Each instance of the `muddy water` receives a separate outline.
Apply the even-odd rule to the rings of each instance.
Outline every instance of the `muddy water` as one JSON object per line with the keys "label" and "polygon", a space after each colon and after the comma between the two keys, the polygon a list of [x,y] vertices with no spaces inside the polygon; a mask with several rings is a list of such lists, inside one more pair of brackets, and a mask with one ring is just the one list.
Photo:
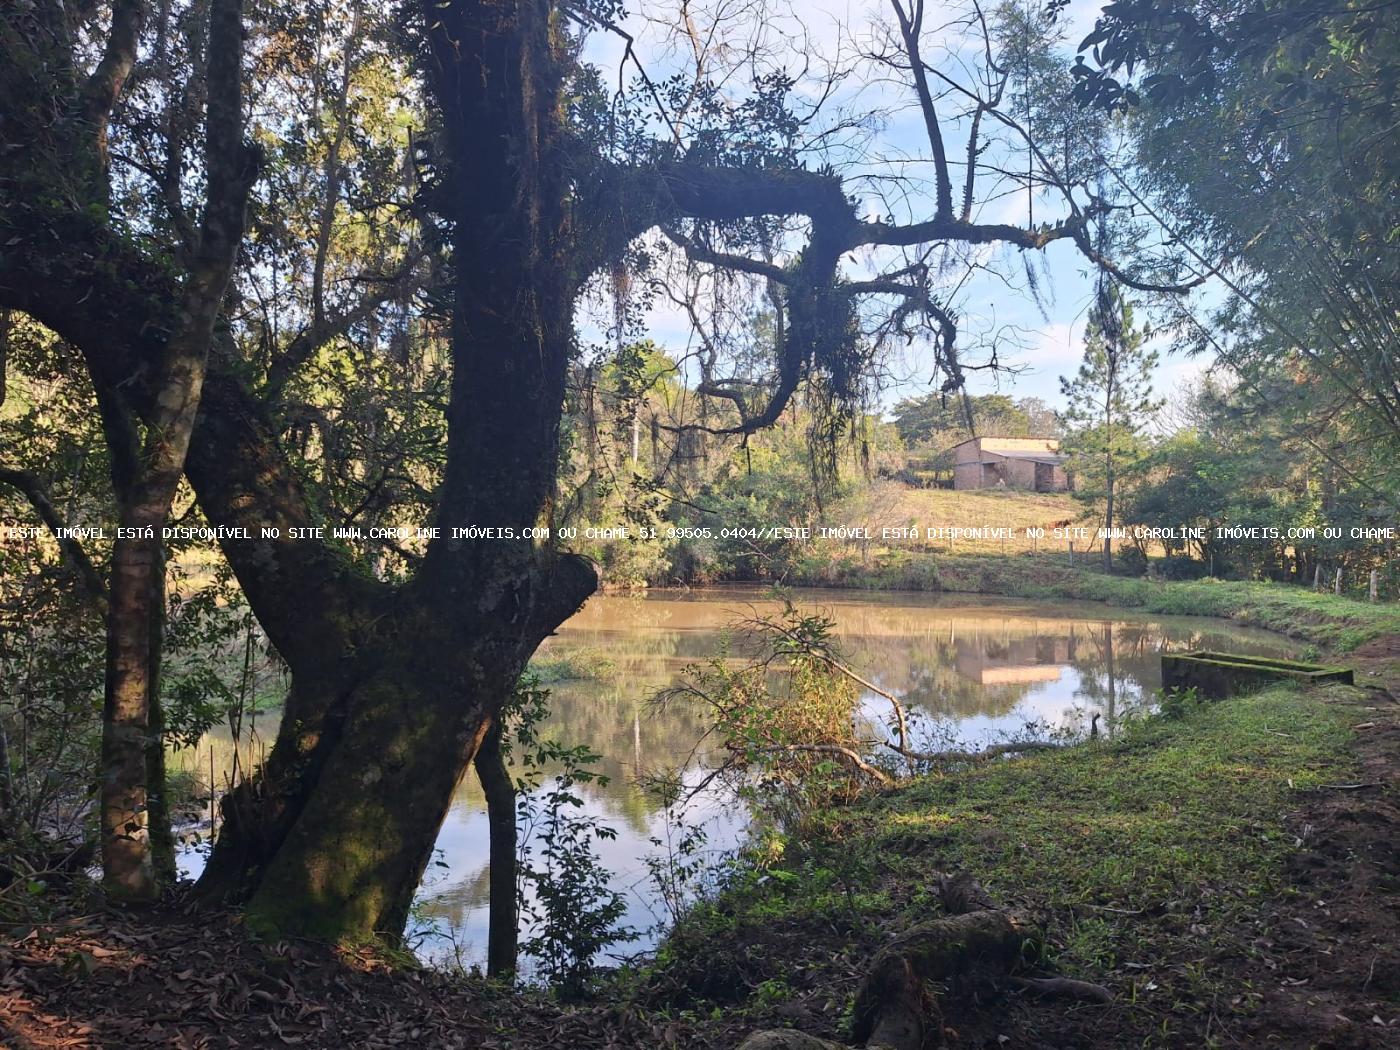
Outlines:
{"label": "muddy water", "polygon": [[[1291,656],[1289,643],[1278,636],[1205,618],[1159,617],[1088,604],[892,593],[804,590],[795,596],[801,607],[824,609],[833,619],[846,660],[882,689],[903,696],[928,744],[977,746],[1023,732],[1028,722],[1046,731],[1087,732],[1092,714],[1099,714],[1100,732],[1111,734],[1122,719],[1148,702],[1159,683],[1160,652],[1195,647]],[[598,596],[545,643],[538,657],[546,672],[567,667],[586,676],[553,682],[549,733],[568,744],[584,743],[603,756],[597,768],[610,779],[606,786],[584,787],[586,811],[613,826],[617,837],[599,842],[601,856],[630,905],[625,922],[644,931],[662,916],[644,859],[668,833],[663,813],[636,781],[647,770],[676,767],[691,757],[704,727],[695,713],[680,709],[656,710],[646,699],[676,680],[683,666],[712,656],[731,623],[778,605],[764,590],[722,588],[684,593],[657,592],[644,597]],[[486,821],[481,790],[470,774],[459,788],[422,890],[415,928],[426,934],[419,949],[425,956],[475,962],[484,959],[488,887],[485,863]],[[691,807],[690,818],[703,823],[713,852],[731,848],[744,833],[743,813],[719,798],[703,798]],[[232,761],[233,744],[226,732],[211,735],[183,760],[207,774],[212,756],[217,780]],[[275,717],[263,716],[257,729],[265,741],[275,732]],[[183,866],[196,875],[203,858],[191,849]],[[260,745],[243,743],[243,765],[256,758]],[[692,762],[690,778],[703,776],[704,750]],[[871,694],[864,703],[878,717],[885,703]],[[645,937],[622,949],[631,952],[652,943]]]}

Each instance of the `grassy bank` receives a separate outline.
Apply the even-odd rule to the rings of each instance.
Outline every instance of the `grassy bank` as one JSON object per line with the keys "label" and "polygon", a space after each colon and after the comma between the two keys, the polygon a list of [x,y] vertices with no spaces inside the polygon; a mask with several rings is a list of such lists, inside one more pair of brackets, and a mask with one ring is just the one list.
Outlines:
{"label": "grassy bank", "polygon": [[1165,614],[1214,616],[1277,631],[1327,649],[1347,651],[1383,635],[1400,633],[1400,607],[1393,602],[1371,603],[1286,584],[1223,580],[1173,581],[1114,576],[1065,564],[1063,556],[945,556],[888,552],[863,561],[856,557],[808,563],[786,581],[794,585],[957,592],[1098,601]]}
{"label": "grassy bank", "polygon": [[1355,761],[1349,750],[1355,691],[1340,686],[1308,693],[1278,686],[1254,695],[1131,724],[1114,740],[927,778],[852,807],[821,813],[787,844],[782,860],[691,915],[663,950],[653,984],[696,1012],[738,1009],[762,1023],[790,1023],[816,1034],[837,1035],[864,961],[893,935],[938,913],[937,874],[962,870],[978,877],[995,899],[1045,931],[1046,962],[1054,971],[1104,984],[1117,998],[1111,1007],[1090,1011],[1012,1003],[1014,1010],[1047,1010],[1044,1016],[1007,1017],[1007,1005],[992,1010],[1005,1031],[1028,1025],[1046,1045],[1212,1045],[1209,1032],[1247,1023],[1262,1003],[1256,974],[1268,971],[1291,902],[1311,918],[1317,907],[1289,878],[1288,865],[1300,842],[1287,816],[1311,790],[1356,778]]}

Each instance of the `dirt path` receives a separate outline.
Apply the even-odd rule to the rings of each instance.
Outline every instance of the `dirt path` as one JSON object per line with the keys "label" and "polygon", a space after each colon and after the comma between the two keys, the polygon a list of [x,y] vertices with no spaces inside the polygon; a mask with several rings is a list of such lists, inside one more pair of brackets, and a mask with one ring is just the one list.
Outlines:
{"label": "dirt path", "polygon": [[1266,943],[1257,945],[1261,965],[1254,974],[1265,996],[1252,1035],[1271,1046],[1362,1047],[1400,1047],[1400,700],[1400,636],[1389,636],[1370,643],[1350,656],[1366,695],[1364,702],[1347,707],[1355,733],[1354,746],[1361,770],[1355,782],[1310,793],[1287,823],[1303,844],[1290,863],[1289,878],[1303,892],[1298,898],[1270,903],[1261,914],[1273,932]]}

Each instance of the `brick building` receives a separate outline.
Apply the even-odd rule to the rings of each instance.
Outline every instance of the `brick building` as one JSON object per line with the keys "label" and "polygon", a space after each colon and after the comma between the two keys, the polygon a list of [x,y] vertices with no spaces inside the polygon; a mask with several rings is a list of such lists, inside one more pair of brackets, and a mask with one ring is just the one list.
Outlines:
{"label": "brick building", "polygon": [[980,437],[961,442],[951,450],[953,461],[953,487],[957,490],[1007,488],[1046,492],[1066,492],[1071,487],[1064,466],[1067,457],[1060,453],[1058,438],[1008,438]]}

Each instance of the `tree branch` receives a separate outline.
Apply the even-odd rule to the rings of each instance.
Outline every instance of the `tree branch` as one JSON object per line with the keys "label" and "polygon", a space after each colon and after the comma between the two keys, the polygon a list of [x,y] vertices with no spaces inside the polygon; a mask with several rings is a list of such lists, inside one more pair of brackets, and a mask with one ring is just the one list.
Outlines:
{"label": "tree branch", "polygon": [[911,10],[907,14],[901,0],[890,0],[898,19],[900,30],[910,62],[910,68],[933,155],[936,184],[935,220],[949,220],[953,217],[951,180],[945,147],[936,110],[920,54],[919,36],[921,32],[925,8],[924,0],[911,0]]}
{"label": "tree branch", "polygon": [[93,124],[99,157],[106,161],[107,125],[111,112],[136,61],[139,38],[146,18],[146,5],[138,0],[113,0],[111,26],[101,60],[82,86],[81,99],[83,117]]}
{"label": "tree branch", "polygon": [[660,230],[673,243],[684,250],[689,260],[707,263],[727,269],[753,274],[781,284],[787,283],[788,276],[782,267],[766,261],[715,250],[683,234],[671,227],[663,225]]}
{"label": "tree branch", "polygon": [[831,754],[843,758],[858,770],[878,783],[887,786],[892,784],[893,780],[887,773],[865,761],[860,755],[850,748],[833,744],[785,744],[766,746],[755,749],[764,753],[802,753]]}
{"label": "tree branch", "polygon": [[422,249],[414,249],[397,272],[387,277],[377,290],[368,293],[349,309],[330,316],[322,314],[295,336],[283,351],[274,358],[269,367],[263,397],[270,403],[279,399],[288,383],[313,354],[331,340],[344,335],[356,325],[368,319],[384,304],[401,297],[423,283],[415,271],[426,253]]}
{"label": "tree branch", "polygon": [[952,750],[933,752],[922,752],[904,749],[890,742],[884,742],[884,746],[907,758],[933,764],[956,762],[983,762],[1008,755],[1057,750],[1065,746],[1057,743],[1032,741],[1028,742],[992,745],[979,751]]}
{"label": "tree branch", "polygon": [[43,523],[53,534],[64,556],[79,575],[86,590],[95,598],[105,603],[107,596],[106,587],[83,547],[77,540],[60,534],[65,524],[41,480],[30,472],[0,465],[0,483],[13,487],[25,496]]}

